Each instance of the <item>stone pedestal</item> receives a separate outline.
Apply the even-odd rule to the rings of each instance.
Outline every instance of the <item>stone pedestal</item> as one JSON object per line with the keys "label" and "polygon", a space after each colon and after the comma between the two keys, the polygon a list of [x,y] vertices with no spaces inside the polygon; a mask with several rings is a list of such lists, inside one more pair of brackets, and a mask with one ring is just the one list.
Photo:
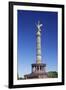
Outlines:
{"label": "stone pedestal", "polygon": [[42,64],[32,64],[32,73],[27,75],[24,75],[25,79],[38,78],[47,78],[48,76],[45,70],[46,64],[40,63]]}

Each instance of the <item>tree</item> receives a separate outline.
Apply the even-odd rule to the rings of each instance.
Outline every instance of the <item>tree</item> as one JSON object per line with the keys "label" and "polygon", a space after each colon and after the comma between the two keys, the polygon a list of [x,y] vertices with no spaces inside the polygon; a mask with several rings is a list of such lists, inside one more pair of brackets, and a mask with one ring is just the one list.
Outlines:
{"label": "tree", "polygon": [[48,72],[48,77],[51,78],[57,78],[58,77],[58,73],[55,71],[52,71]]}

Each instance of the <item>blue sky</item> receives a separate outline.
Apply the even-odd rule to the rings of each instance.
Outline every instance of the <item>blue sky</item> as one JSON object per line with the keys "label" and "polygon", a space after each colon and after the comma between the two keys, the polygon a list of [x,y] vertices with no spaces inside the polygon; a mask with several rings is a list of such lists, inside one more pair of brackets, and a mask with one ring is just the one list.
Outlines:
{"label": "blue sky", "polygon": [[18,53],[17,58],[18,56],[18,73],[20,77],[31,72],[31,64],[36,62],[36,35],[37,29],[36,25],[38,22],[39,19],[40,21],[43,25],[41,29],[42,29],[41,34],[41,42],[42,58],[42,63],[44,63],[48,66],[46,66],[46,71],[57,71],[57,48],[58,44],[57,40],[58,34],[57,30],[58,28],[57,24],[58,16],[57,12],[50,12],[46,11],[48,12],[44,11],[43,12],[41,11],[30,11],[18,10],[17,21],[18,19],[18,26],[17,24],[18,30],[18,48],[17,46]]}

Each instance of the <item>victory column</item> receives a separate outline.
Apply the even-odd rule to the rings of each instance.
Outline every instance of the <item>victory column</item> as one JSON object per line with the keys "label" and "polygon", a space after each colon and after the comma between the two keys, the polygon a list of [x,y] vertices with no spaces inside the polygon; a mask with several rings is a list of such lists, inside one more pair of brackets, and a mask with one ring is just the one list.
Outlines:
{"label": "victory column", "polygon": [[33,63],[32,66],[32,72],[29,74],[24,75],[25,80],[26,79],[37,78],[47,78],[48,76],[45,69],[46,65],[47,64],[42,63],[41,49],[41,27],[44,25],[39,23],[41,22],[39,20],[37,26],[36,24],[37,28],[36,39],[36,63]]}

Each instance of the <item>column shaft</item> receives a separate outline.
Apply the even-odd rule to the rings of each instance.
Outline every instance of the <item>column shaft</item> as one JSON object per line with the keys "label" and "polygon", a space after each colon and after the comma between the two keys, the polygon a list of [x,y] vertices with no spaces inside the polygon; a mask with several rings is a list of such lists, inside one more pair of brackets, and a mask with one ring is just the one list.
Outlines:
{"label": "column shaft", "polygon": [[36,57],[37,63],[41,63],[41,33],[39,33],[41,32],[37,33],[37,48],[35,49],[37,49],[36,53]]}

